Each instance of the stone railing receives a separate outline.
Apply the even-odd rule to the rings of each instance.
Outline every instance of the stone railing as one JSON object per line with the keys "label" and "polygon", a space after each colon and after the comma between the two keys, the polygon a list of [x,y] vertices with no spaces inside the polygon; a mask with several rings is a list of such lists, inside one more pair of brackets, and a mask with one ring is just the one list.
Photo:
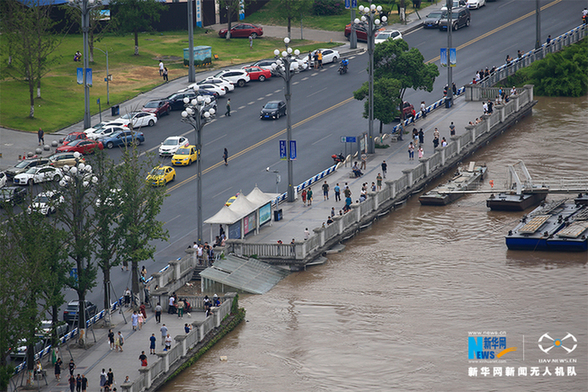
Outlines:
{"label": "stone railing", "polygon": [[261,259],[268,259],[274,261],[280,260],[284,263],[300,263],[326,244],[347,232],[356,225],[361,225],[362,221],[377,211],[383,204],[396,199],[399,195],[406,196],[424,184],[430,176],[447,171],[446,165],[453,165],[462,154],[469,152],[478,139],[490,137],[508,121],[517,115],[522,108],[528,109],[527,105],[532,101],[532,94],[533,86],[528,85],[518,91],[516,97],[504,105],[497,105],[492,115],[483,115],[481,123],[466,126],[466,132],[458,136],[453,136],[446,147],[437,147],[432,155],[421,159],[421,163],[411,169],[402,170],[403,175],[394,181],[386,180],[382,190],[375,192],[370,192],[367,200],[361,203],[353,203],[350,211],[343,215],[338,215],[333,218],[334,222],[330,225],[313,229],[314,234],[308,240],[287,246],[289,251],[284,252],[284,245],[276,244],[254,244],[239,240],[227,240],[227,251],[242,256],[248,256],[255,255]]}
{"label": "stone railing", "polygon": [[208,317],[203,321],[196,321],[192,323],[192,330],[187,334],[176,335],[174,339],[176,343],[171,350],[157,353],[157,359],[150,363],[148,366],[139,368],[140,376],[136,379],[128,383],[124,383],[120,386],[123,392],[140,392],[150,388],[161,377],[167,377],[169,371],[172,366],[186,357],[189,351],[205,338],[208,334],[221,325],[222,320],[231,313],[231,308],[237,293],[227,293],[224,297],[224,301],[220,307],[212,308],[212,315]]}

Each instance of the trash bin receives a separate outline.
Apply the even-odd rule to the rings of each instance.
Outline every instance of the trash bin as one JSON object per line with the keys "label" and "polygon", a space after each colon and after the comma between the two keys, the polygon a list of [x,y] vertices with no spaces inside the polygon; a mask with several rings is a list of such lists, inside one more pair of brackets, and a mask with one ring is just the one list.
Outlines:
{"label": "trash bin", "polygon": [[274,221],[279,221],[281,220],[283,216],[282,215],[282,209],[279,209],[274,211]]}
{"label": "trash bin", "polygon": [[445,101],[445,107],[447,108],[451,108],[452,106],[452,99],[448,99],[448,97]]}
{"label": "trash bin", "polygon": [[119,106],[120,105],[113,105],[111,108],[111,115],[114,116],[119,116],[120,111]]}

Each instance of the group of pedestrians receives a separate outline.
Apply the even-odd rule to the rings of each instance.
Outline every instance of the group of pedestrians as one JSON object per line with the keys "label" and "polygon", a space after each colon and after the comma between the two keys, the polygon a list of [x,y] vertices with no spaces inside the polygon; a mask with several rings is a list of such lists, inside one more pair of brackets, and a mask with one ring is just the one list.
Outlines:
{"label": "group of pedestrians", "polygon": [[[123,352],[123,348],[124,342],[125,342],[124,337],[120,331],[119,331],[115,335],[112,329],[109,329],[108,335],[107,335],[109,340],[110,350],[113,350],[117,352]],[[132,328],[135,330],[135,327]]]}

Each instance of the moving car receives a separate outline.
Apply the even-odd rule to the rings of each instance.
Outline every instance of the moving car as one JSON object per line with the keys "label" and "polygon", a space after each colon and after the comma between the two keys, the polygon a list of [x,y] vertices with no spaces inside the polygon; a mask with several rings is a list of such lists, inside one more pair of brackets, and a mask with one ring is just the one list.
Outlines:
{"label": "moving car", "polygon": [[[73,324],[78,321],[79,301],[77,300],[73,300],[68,303],[66,308],[63,313],[63,320],[69,324]],[[97,307],[92,302],[85,300],[85,311],[86,321],[92,317],[97,313]]]}
{"label": "moving car", "polygon": [[234,203],[237,198],[239,195],[239,193],[236,194],[236,195],[229,198],[225,204],[226,207],[227,205],[227,207]]}
{"label": "moving car", "polygon": [[33,167],[24,173],[21,173],[14,177],[13,182],[16,185],[32,185],[38,183],[52,181],[59,181],[62,176],[61,169],[56,168],[53,166],[41,166],[43,167],[36,166],[38,167]]}
{"label": "moving car", "polygon": [[[252,35],[254,39],[255,38],[263,35],[263,27],[248,23],[240,23],[232,26],[230,32],[230,37],[233,38],[242,37],[246,38]],[[218,34],[220,38],[225,38],[229,29],[221,29]]]}
{"label": "moving car", "polygon": [[222,70],[213,76],[216,77],[221,77],[227,80],[231,83],[240,87],[244,87],[250,80],[248,73],[241,69],[229,69],[225,70]]}
{"label": "moving car", "polygon": [[29,168],[37,166],[44,166],[49,164],[49,159],[45,158],[40,158],[36,159],[29,159],[23,160],[18,163],[14,166],[7,169],[5,172],[6,175],[9,180],[15,177],[16,175],[27,171]]}
{"label": "moving car", "polygon": [[320,50],[322,54],[322,64],[332,63],[330,62],[336,63],[339,57],[339,52],[335,50],[331,49],[317,49],[311,53],[311,56],[313,60],[312,66],[314,66],[314,56],[316,52]]}
{"label": "moving car", "polygon": [[171,112],[171,108],[167,100],[152,100],[143,106],[142,111],[154,114],[158,118],[163,115],[167,115]]}
{"label": "moving car", "polygon": [[104,138],[100,138],[99,140],[106,148],[111,149],[117,146],[124,146],[126,147],[134,144],[139,145],[145,141],[144,133],[140,132],[129,130],[113,134]]}
{"label": "moving car", "polygon": [[257,80],[261,82],[262,82],[271,77],[271,71],[266,69],[261,68],[257,66],[247,66],[249,67],[244,67],[244,69],[249,75],[251,80]]}
{"label": "moving car", "polygon": [[73,141],[67,145],[62,146],[56,149],[56,152],[78,152],[82,154],[91,154],[98,150],[103,150],[103,143],[90,139],[79,139],[74,141]]}
{"label": "moving car", "polygon": [[23,187],[10,186],[8,187],[0,188],[0,207],[4,207],[4,203],[13,206],[20,203],[25,199],[27,192],[27,188]]}
{"label": "moving car", "polygon": [[86,134],[89,140],[90,139],[94,139],[94,140],[100,137],[105,137],[113,133],[125,130],[129,130],[127,126],[119,125],[107,125],[103,127],[94,131],[88,132]]}
{"label": "moving car", "polygon": [[49,157],[50,165],[55,167],[60,168],[67,165],[72,166],[78,163],[85,163],[85,158],[81,156],[76,158],[73,152],[64,152],[62,153],[57,153]]}
{"label": "moving car", "polygon": [[152,113],[144,112],[132,112],[122,116],[114,121],[120,121],[124,124],[131,128],[139,128],[148,126],[152,127],[157,123],[158,119],[156,115]]}
{"label": "moving car", "polygon": [[426,16],[423,22],[423,28],[426,29],[431,28],[438,29],[438,25],[440,20],[442,16],[442,12],[441,10],[437,10],[430,13]]}
{"label": "moving car", "polygon": [[188,166],[197,160],[197,156],[198,158],[196,147],[194,145],[190,145],[179,148],[173,156],[171,162],[173,166]]}
{"label": "moving car", "polygon": [[377,33],[374,40],[375,44],[386,41],[389,39],[394,40],[402,39],[403,38],[401,33],[397,30],[385,30]]}
{"label": "moving car", "polygon": [[154,168],[149,174],[146,179],[148,183],[153,186],[163,186],[170,182],[174,180],[176,173],[174,168],[170,166],[160,166]]}
{"label": "moving car", "polygon": [[[452,10],[452,23],[451,21],[452,30],[457,30],[462,27],[469,27],[470,23],[470,13],[469,9],[465,8],[459,8]],[[441,18],[439,22],[439,30],[447,30],[448,22],[448,11],[444,11]]]}
{"label": "moving car", "polygon": [[467,0],[467,4],[466,5],[468,9],[478,9],[486,5],[486,0]]}
{"label": "moving car", "polygon": [[161,144],[159,148],[159,156],[173,156],[180,147],[184,147],[189,145],[189,142],[187,138],[182,136],[171,136],[164,140]]}
{"label": "moving car", "polygon": [[286,115],[286,103],[283,101],[279,101],[270,101],[263,106],[260,113],[260,118],[263,119],[269,118],[274,119],[279,119],[281,115]]}
{"label": "moving car", "polygon": [[87,138],[87,135],[83,132],[72,132],[63,139],[59,141],[64,145],[66,145],[70,143],[75,140],[83,139]]}
{"label": "moving car", "polygon": [[56,191],[47,191],[38,194],[33,200],[31,205],[28,207],[27,212],[31,213],[35,211],[47,216],[52,213],[55,213],[61,204],[63,204],[65,200],[62,194]]}

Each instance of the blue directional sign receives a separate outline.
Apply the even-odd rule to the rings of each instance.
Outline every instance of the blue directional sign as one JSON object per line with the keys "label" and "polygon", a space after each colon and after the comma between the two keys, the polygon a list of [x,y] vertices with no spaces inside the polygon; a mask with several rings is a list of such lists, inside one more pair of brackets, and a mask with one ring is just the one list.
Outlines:
{"label": "blue directional sign", "polygon": [[77,68],[77,84],[83,84],[83,68]]}
{"label": "blue directional sign", "polygon": [[349,0],[345,0],[345,9],[350,9],[350,5],[351,1]]}
{"label": "blue directional sign", "polygon": [[357,8],[357,0],[351,0],[351,8]]}
{"label": "blue directional sign", "polygon": [[356,137],[342,136],[341,138],[341,142],[344,143],[355,143],[357,142],[357,138]]}
{"label": "blue directional sign", "polygon": [[286,140],[279,140],[280,159],[283,160],[287,160],[287,153]]}
{"label": "blue directional sign", "polygon": [[291,140],[290,143],[290,160],[296,160],[297,154],[296,146],[296,142],[295,140]]}

